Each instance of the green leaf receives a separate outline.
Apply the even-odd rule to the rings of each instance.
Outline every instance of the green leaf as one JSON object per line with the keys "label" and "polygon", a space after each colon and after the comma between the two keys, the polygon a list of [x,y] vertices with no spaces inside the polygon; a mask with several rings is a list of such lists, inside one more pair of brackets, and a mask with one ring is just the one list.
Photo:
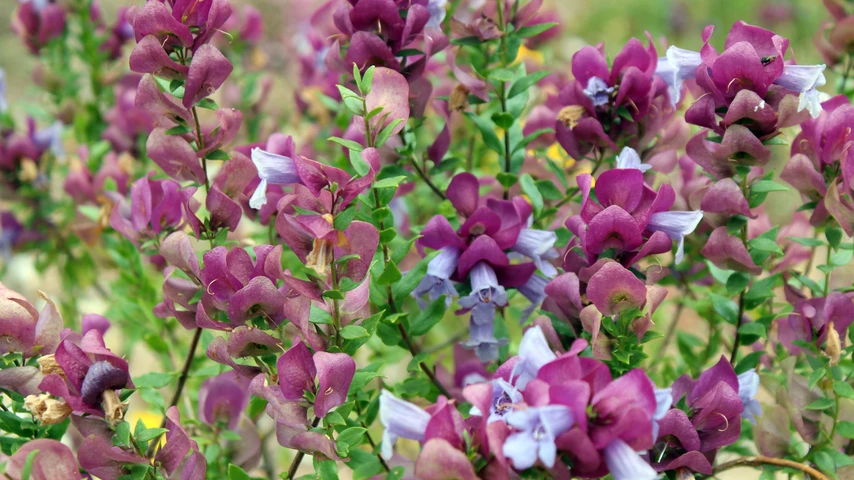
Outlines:
{"label": "green leaf", "polygon": [[318,462],[317,474],[319,480],[339,480],[338,471],[336,462],[332,460],[325,460],[327,461]]}
{"label": "green leaf", "polygon": [[746,372],[755,368],[762,356],[766,352],[760,351],[758,352],[752,352],[744,357],[740,360],[735,368],[736,375]]}
{"label": "green leaf", "polygon": [[129,423],[125,421],[116,426],[116,437],[122,446],[130,446],[130,437],[131,427]]}
{"label": "green leaf", "polygon": [[363,327],[359,325],[349,325],[341,329],[340,333],[343,338],[348,340],[352,340],[361,338],[370,337],[370,333]]}
{"label": "green leaf", "polygon": [[536,36],[558,25],[558,23],[554,22],[549,22],[547,23],[538,24],[536,25],[524,26],[518,29],[515,33],[516,36],[523,38],[527,38]]}
{"label": "green leaf", "polygon": [[779,255],[783,254],[782,250],[779,246],[775,240],[763,237],[757,237],[747,242],[749,247],[753,250],[775,253]]}
{"label": "green leaf", "polygon": [[343,146],[346,148],[360,152],[365,148],[358,143],[354,141],[338,137],[328,137],[328,140]]}
{"label": "green leaf", "polygon": [[554,129],[548,128],[542,128],[544,129],[539,129],[526,136],[513,147],[513,153],[521,149],[525,148],[532,142],[542,135],[550,133],[554,133]]}
{"label": "green leaf", "polygon": [[538,71],[517,80],[513,83],[507,96],[508,99],[516,96],[528,90],[532,86],[550,74],[548,71]]}
{"label": "green leaf", "polygon": [[536,213],[539,213],[543,207],[543,198],[533,179],[530,174],[524,173],[519,180],[523,193],[528,196],[533,206]]}
{"label": "green leaf", "polygon": [[836,394],[842,397],[854,400],[854,389],[851,385],[844,381],[834,381],[833,385],[833,389]]}
{"label": "green leaf", "polygon": [[228,480],[251,480],[251,478],[242,468],[238,466],[233,464],[229,464],[228,469]]}
{"label": "green leaf", "polygon": [[367,175],[370,171],[370,166],[367,162],[362,155],[362,151],[358,150],[350,149],[348,151],[348,157],[351,165],[358,175],[362,176]]}
{"label": "green leaf", "polygon": [[344,300],[344,295],[341,291],[337,290],[327,290],[322,293],[322,297],[334,300]]}
{"label": "green leaf", "polygon": [[781,191],[787,191],[790,189],[784,185],[778,183],[771,180],[759,180],[750,186],[750,191],[753,193],[765,193]]}
{"label": "green leaf", "polygon": [[738,233],[747,223],[747,217],[740,215],[735,215],[728,220],[727,225],[726,224],[729,235],[734,235]]}
{"label": "green leaf", "polygon": [[854,250],[841,249],[831,253],[830,258],[830,265],[835,267],[847,265],[851,262],[854,257]]}
{"label": "green leaf", "polygon": [[186,124],[181,124],[167,130],[165,133],[167,135],[181,135],[189,133],[192,131]]}
{"label": "green leaf", "polygon": [[223,150],[219,149],[211,152],[206,155],[205,154],[205,158],[212,160],[221,160],[226,161],[231,159],[230,155]]}
{"label": "green leaf", "polygon": [[377,372],[371,371],[357,371],[354,375],[349,391],[350,393],[357,392],[361,390],[372,380],[376,378],[383,377],[383,375]]}
{"label": "green leaf", "polygon": [[205,98],[196,103],[197,107],[206,109],[211,110],[217,110],[219,107],[215,101],[209,98]]}
{"label": "green leaf", "polygon": [[728,323],[737,324],[738,308],[736,305],[731,299],[712,293],[710,296],[713,308],[718,315],[722,316]]}
{"label": "green leaf", "polygon": [[834,248],[838,248],[841,242],[843,233],[841,229],[837,227],[833,226],[828,226],[825,231],[825,235],[830,245]]}
{"label": "green leaf", "polygon": [[394,120],[382,129],[376,138],[374,143],[376,147],[380,147],[384,145],[389,138],[393,132],[396,127],[401,123],[405,121],[402,117]]}
{"label": "green leaf", "polygon": [[543,198],[551,201],[562,200],[565,196],[554,184],[551,180],[542,179],[535,182],[538,190],[542,194]]}
{"label": "green leaf", "polygon": [[146,387],[155,388],[160,388],[164,387],[172,382],[176,375],[175,373],[169,373],[149,372],[133,379],[136,388],[142,388]]}
{"label": "green leaf", "polygon": [[375,70],[375,66],[370,66],[365,72],[359,84],[359,88],[363,95],[367,95],[370,93]]}
{"label": "green leaf", "polygon": [[149,428],[140,434],[135,440],[141,442],[146,442],[156,438],[168,431],[168,429],[164,428]]}
{"label": "green leaf", "polygon": [[367,430],[361,427],[351,427],[344,430],[338,435],[337,440],[338,442],[342,442],[352,447],[357,446],[361,444],[365,434]]}
{"label": "green leaf", "polygon": [[763,141],[763,145],[768,146],[783,145],[787,145],[789,144],[785,139],[780,136],[777,136],[770,139]]}
{"label": "green leaf", "polygon": [[441,321],[447,308],[446,303],[445,296],[442,296],[432,302],[413,319],[410,325],[409,332],[410,336],[419,336],[425,334],[434,326]]}
{"label": "green leaf", "polygon": [[841,421],[837,426],[837,433],[846,438],[850,439],[854,439],[854,422],[848,421]]}
{"label": "green leaf", "polygon": [[504,147],[494,130],[492,123],[478,116],[471,112],[466,112],[466,114],[475,124],[479,130],[483,139],[485,145],[492,150],[500,154],[504,154]]}
{"label": "green leaf", "polygon": [[729,277],[726,282],[727,291],[730,295],[734,295],[744,291],[750,282],[750,277],[748,274],[741,272],[733,272]]}
{"label": "green leaf", "polygon": [[333,221],[333,227],[337,230],[341,231],[346,230],[354,218],[357,212],[357,209],[353,207],[347,208],[336,215]]}
{"label": "green leaf", "polygon": [[389,260],[385,267],[383,273],[377,278],[376,282],[380,285],[388,285],[396,282],[402,278],[402,274],[393,260]]}
{"label": "green leaf", "polygon": [[489,80],[495,80],[501,82],[508,82],[513,80],[514,74],[512,70],[505,68],[499,68],[501,67],[493,69],[488,75]]}
{"label": "green leaf", "polygon": [[29,452],[25,460],[21,473],[21,480],[29,480],[32,470],[35,457],[40,451],[36,449],[30,452]]}
{"label": "green leaf", "polygon": [[742,335],[753,335],[758,336],[764,338],[766,335],[766,328],[764,324],[756,322],[752,322],[741,325],[738,329],[738,332]]}
{"label": "green leaf", "polygon": [[386,178],[376,182],[372,186],[372,188],[396,188],[408,178],[405,176],[395,176],[397,177]]}
{"label": "green leaf", "polygon": [[504,130],[508,130],[512,126],[515,121],[515,119],[510,113],[506,112],[497,112],[492,114],[490,118],[496,125]]}
{"label": "green leaf", "polygon": [[479,37],[475,36],[468,36],[470,37],[454,38],[450,40],[450,44],[461,46],[467,46],[478,45],[482,42]]}
{"label": "green leaf", "polygon": [[[365,115],[363,102],[362,98],[351,96],[343,96],[342,100],[348,110],[357,116],[362,117]],[[365,121],[362,119],[357,119],[354,121]]]}
{"label": "green leaf", "polygon": [[504,172],[499,172],[496,176],[496,178],[499,182],[505,189],[509,189],[518,182],[518,176],[512,173]]}
{"label": "green leaf", "polygon": [[834,400],[829,398],[820,398],[803,407],[808,410],[825,410],[835,405]]}
{"label": "green leaf", "polygon": [[825,245],[825,242],[816,238],[806,237],[786,237],[786,239],[790,240],[804,246],[811,247],[816,247]]}

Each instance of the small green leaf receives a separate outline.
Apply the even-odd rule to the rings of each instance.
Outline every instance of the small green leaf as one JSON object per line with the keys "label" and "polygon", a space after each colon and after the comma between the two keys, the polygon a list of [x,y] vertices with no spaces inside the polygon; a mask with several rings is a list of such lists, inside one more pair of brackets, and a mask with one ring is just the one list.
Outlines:
{"label": "small green leaf", "polygon": [[231,159],[229,154],[223,150],[217,149],[205,155],[205,158],[212,160],[221,160],[226,161]]}
{"label": "small green leaf", "polygon": [[811,247],[816,247],[825,245],[825,242],[816,238],[806,237],[786,237],[786,239],[790,240],[804,246]]}
{"label": "small green leaf", "polygon": [[333,227],[337,230],[342,231],[347,229],[357,213],[357,208],[351,207],[339,212],[335,217],[333,221]]}
{"label": "small green leaf", "polygon": [[504,154],[504,148],[495,131],[492,123],[478,116],[471,112],[466,112],[466,114],[476,125],[480,132],[485,145],[494,151],[500,154]]}
{"label": "small green leaf", "polygon": [[738,332],[743,335],[753,335],[765,338],[766,332],[766,328],[764,324],[756,322],[752,322],[744,324],[739,327]]}
{"label": "small green leaf", "polygon": [[40,451],[36,449],[30,452],[29,452],[25,460],[21,473],[21,480],[29,480],[32,470],[35,457]]}
{"label": "small green leaf", "polygon": [[518,182],[518,176],[512,173],[504,172],[500,172],[495,176],[499,182],[505,189],[509,189]]}
{"label": "small green leaf", "polygon": [[834,381],[833,385],[833,389],[836,394],[843,397],[854,400],[854,389],[851,385],[844,381]]}
{"label": "small green leaf", "polygon": [[765,193],[781,191],[787,191],[790,189],[784,185],[778,183],[771,180],[760,180],[750,186],[750,191],[754,193]]}
{"label": "small green leaf", "polygon": [[376,138],[374,143],[376,147],[380,147],[384,145],[387,141],[393,132],[401,123],[405,121],[402,117],[394,120],[382,129]]}
{"label": "small green leaf", "polygon": [[510,113],[506,112],[496,112],[490,117],[496,125],[504,130],[508,130],[512,126],[515,121],[515,119]]}
{"label": "small green leaf", "polygon": [[536,36],[558,25],[558,23],[554,22],[549,22],[547,23],[538,24],[536,25],[524,26],[518,29],[515,33],[516,36],[523,38],[527,38]]}
{"label": "small green leaf", "polygon": [[151,372],[139,376],[133,379],[136,388],[150,387],[153,388],[162,388],[172,382],[176,375],[173,373],[167,373]]}
{"label": "small green leaf", "polygon": [[360,144],[354,141],[338,137],[328,137],[328,140],[343,146],[346,148],[360,152],[365,148]]}
{"label": "small green leaf", "polygon": [[167,135],[181,135],[189,133],[192,131],[186,124],[180,124],[176,126],[169,129],[164,133]]}
{"label": "small green leaf", "polygon": [[317,473],[319,480],[339,480],[337,465],[335,461],[331,460],[327,460],[318,463]]}
{"label": "small green leaf", "polygon": [[837,427],[837,433],[846,438],[850,439],[854,439],[854,422],[848,421],[841,421]]}
{"label": "small green leaf", "polygon": [[741,272],[733,272],[729,277],[726,282],[727,291],[730,295],[734,295],[743,291],[749,285],[750,281],[750,277],[748,274]]}
{"label": "small green leaf", "polygon": [[228,469],[228,480],[251,480],[251,478],[242,468],[238,466],[233,464],[229,464]]}
{"label": "small green leaf", "polygon": [[834,248],[838,248],[841,242],[842,236],[843,234],[842,229],[834,226],[828,226],[825,231],[825,235],[827,239],[829,244]]}
{"label": "small green leaf", "polygon": [[410,336],[419,336],[425,334],[434,326],[441,321],[447,308],[446,303],[445,296],[442,296],[432,302],[413,319],[410,325],[409,332]]}
{"label": "small green leaf", "polygon": [[352,340],[362,338],[370,337],[370,333],[363,327],[358,325],[349,325],[341,329],[340,333],[343,338],[348,340]]}
{"label": "small green leaf", "polygon": [[539,213],[543,207],[543,198],[533,179],[530,174],[524,173],[519,180],[523,193],[528,197],[532,204],[535,212]]}
{"label": "small green leaf", "polygon": [[352,447],[360,445],[362,441],[367,430],[361,427],[351,427],[344,430],[338,435],[337,440],[338,442],[342,442]]}
{"label": "small green leaf", "polygon": [[351,165],[358,175],[362,176],[367,175],[370,171],[370,166],[367,162],[362,155],[362,150],[348,149],[348,155]]}
{"label": "small green leaf", "polygon": [[211,110],[217,110],[219,107],[215,101],[209,98],[205,98],[196,103],[197,107],[206,109]]}
{"label": "small green leaf", "polygon": [[128,422],[121,422],[116,428],[116,437],[122,446],[130,446],[130,437],[131,427]]}
{"label": "small green leaf", "polygon": [[528,90],[532,86],[550,74],[548,71],[538,71],[517,80],[513,83],[507,96],[508,99],[516,96]]}
{"label": "small green leaf", "polygon": [[376,280],[378,284],[383,285],[387,285],[392,284],[396,282],[402,278],[402,275],[400,271],[393,260],[389,260],[389,262],[387,263],[383,272]]}
{"label": "small green leaf", "polygon": [[829,398],[820,398],[803,407],[808,410],[825,410],[831,407],[835,404],[834,400]]}
{"label": "small green leaf", "polygon": [[334,300],[342,300],[345,298],[343,293],[338,290],[327,290],[322,293],[322,297]]}
{"label": "small green leaf", "polygon": [[150,428],[142,432],[139,436],[134,439],[137,441],[142,442],[146,442],[156,438],[168,431],[168,429],[164,428]]}

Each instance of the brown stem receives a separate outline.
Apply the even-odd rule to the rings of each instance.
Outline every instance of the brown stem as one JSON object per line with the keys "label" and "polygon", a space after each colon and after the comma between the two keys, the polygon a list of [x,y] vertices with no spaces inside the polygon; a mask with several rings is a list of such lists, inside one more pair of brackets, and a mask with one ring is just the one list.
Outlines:
{"label": "brown stem", "polygon": [[[204,149],[204,142],[197,111],[197,109],[194,105],[192,108],[192,114],[195,124],[198,147],[200,151]],[[203,156],[201,160],[203,168],[205,179],[205,184],[206,192],[210,192],[210,183],[208,177],[207,159]]]}
{"label": "brown stem", "polygon": [[[192,363],[199,341],[202,332],[202,328],[197,328],[192,339],[190,347],[179,379],[177,388],[167,409],[176,406],[182,394]],[[146,456],[151,458],[155,452],[156,448],[159,443],[160,435],[150,442]],[[160,428],[165,428],[167,417],[164,415]]]}
{"label": "brown stem", "polygon": [[[295,477],[296,472],[305,455],[305,453],[301,451],[298,451],[291,464],[288,470],[286,479],[293,480]],[[316,428],[320,421],[320,417],[316,417],[312,424],[312,428]]]}
{"label": "brown stem", "polygon": [[[373,439],[368,430],[368,425],[362,419],[362,412],[359,406],[358,407],[358,400],[355,404],[356,412],[360,418],[360,422],[361,426],[365,429],[365,434],[367,439],[369,443],[372,448],[372,451],[376,451],[377,447],[376,443]],[[375,455],[386,472],[390,472],[390,468],[383,457],[380,452]]]}
{"label": "brown stem", "polygon": [[445,194],[432,182],[427,174],[418,165],[414,158],[410,156],[410,162],[417,173],[437,196],[443,200],[447,198]]}
{"label": "brown stem", "polygon": [[828,480],[830,479],[819,471],[809,466],[789,460],[762,456],[757,456],[753,457],[744,457],[719,465],[714,469],[713,474],[717,474],[723,471],[741,466],[758,467],[765,465],[771,465],[794,469],[809,475],[816,480]]}

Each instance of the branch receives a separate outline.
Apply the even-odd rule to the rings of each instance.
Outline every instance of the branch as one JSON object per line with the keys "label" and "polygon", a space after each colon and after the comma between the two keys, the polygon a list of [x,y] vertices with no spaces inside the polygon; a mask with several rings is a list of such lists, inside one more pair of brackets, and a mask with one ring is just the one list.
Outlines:
{"label": "branch", "polygon": [[[299,466],[303,459],[305,455],[305,453],[301,451],[298,451],[291,464],[288,470],[287,476],[286,478],[290,480],[294,479]],[[315,428],[320,422],[320,417],[316,417],[312,424],[312,428]]]}
{"label": "branch", "polygon": [[761,456],[744,457],[719,465],[714,469],[713,474],[717,474],[723,471],[741,466],[756,467],[760,467],[764,465],[771,465],[793,469],[801,471],[806,475],[810,475],[813,479],[820,480],[829,480],[828,477],[812,467],[790,460]]}

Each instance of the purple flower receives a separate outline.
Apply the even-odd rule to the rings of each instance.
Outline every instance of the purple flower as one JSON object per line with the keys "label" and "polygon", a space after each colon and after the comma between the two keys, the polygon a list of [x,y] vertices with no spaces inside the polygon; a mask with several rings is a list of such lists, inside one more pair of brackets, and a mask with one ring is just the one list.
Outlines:
{"label": "purple flower", "polygon": [[617,439],[604,448],[604,458],[611,476],[616,480],[653,480],[658,476],[657,472],[624,441]]}
{"label": "purple flower", "polygon": [[509,426],[517,430],[508,436],[504,443],[503,450],[504,455],[512,461],[513,467],[517,470],[524,470],[531,467],[539,460],[548,468],[553,467],[556,459],[557,449],[555,442],[556,437],[571,428],[575,422],[574,416],[571,410],[563,405],[545,405],[547,406],[529,408],[524,410],[515,410],[508,414],[504,419]]}
{"label": "purple flower", "polygon": [[621,169],[635,169],[644,172],[652,168],[652,165],[642,163],[637,151],[629,147],[624,147],[616,158],[616,168]]}
{"label": "purple flower", "polygon": [[0,311],[2,311],[2,322],[0,322],[0,354],[20,353],[27,357],[51,354],[55,351],[60,342],[60,332],[64,323],[55,305],[49,298],[42,296],[47,302],[40,313],[23,295],[9,289],[0,282]]}
{"label": "purple flower", "polygon": [[379,403],[379,412],[380,420],[384,428],[382,443],[382,456],[387,460],[392,458],[394,445],[398,438],[402,438],[419,441],[424,441],[427,428],[431,418],[430,414],[413,404],[400,399],[385,390],[381,391]]}
{"label": "purple flower", "polygon": [[430,17],[425,27],[441,28],[441,24],[446,16],[445,6],[448,0],[428,0],[426,7],[430,15]]}
{"label": "purple flower", "polygon": [[237,426],[240,419],[240,415],[249,403],[249,379],[238,377],[235,371],[230,371],[207,379],[201,385],[198,398],[200,419],[210,425],[214,425],[218,422],[223,422],[228,430],[234,430]]}
{"label": "purple flower", "polygon": [[656,69],[656,75],[660,76],[667,85],[671,102],[674,107],[680,102],[683,82],[695,78],[697,69],[702,63],[701,53],[679,48],[675,46],[670,46],[666,52],[665,57],[659,57]]}
{"label": "purple flower", "polygon": [[760,379],[755,370],[750,370],[737,376],[738,382],[738,394],[744,408],[741,417],[750,421],[754,424],[756,423],[755,418],[762,415],[762,408],[758,401],[754,398],[758,392]]}
{"label": "purple flower", "polygon": [[557,269],[548,261],[560,257],[559,253],[555,250],[554,245],[557,240],[557,236],[555,232],[528,228],[524,228],[520,231],[516,242],[511,249],[512,251],[531,259],[539,270],[548,278],[552,278],[557,275]]}
{"label": "purple flower", "polygon": [[677,251],[675,257],[676,265],[682,261],[684,254],[684,237],[694,231],[703,217],[703,211],[696,210],[694,211],[686,211],[658,212],[651,215],[647,225],[647,229],[654,232],[660,231],[666,233],[670,239],[677,242]]}
{"label": "purple flower", "polygon": [[556,359],[557,357],[550,347],[540,326],[534,326],[526,331],[519,345],[518,355],[518,359],[514,365],[510,374],[510,380],[520,391],[524,390],[528,382],[536,377],[541,367]]}
{"label": "purple flower", "polygon": [[537,274],[533,274],[524,285],[517,287],[517,289],[531,304],[524,309],[520,318],[520,323],[525,323],[536,309],[540,306],[547,296],[545,291],[546,287],[549,283],[549,279]]}
{"label": "purple flower", "polygon": [[654,393],[656,402],[656,408],[652,418],[653,422],[653,438],[657,438],[659,429],[659,421],[665,416],[672,406],[673,401],[672,396],[672,388],[666,388],[662,389],[655,389]]}
{"label": "purple flower", "polygon": [[774,83],[790,90],[800,93],[798,107],[798,111],[808,110],[812,118],[817,118],[821,111],[821,104],[819,95],[817,88],[825,85],[826,79],[823,72],[827,66],[823,65],[785,65],[782,74]]}
{"label": "purple flower", "polygon": [[[297,340],[291,348],[281,356],[277,362],[280,388],[285,399],[292,401],[298,401],[302,399],[306,391],[315,395],[314,410],[316,416],[322,418],[333,408],[341,405],[346,401],[348,392],[356,367],[354,360],[348,355],[344,353],[330,353],[319,351],[312,355],[307,346],[301,341]],[[317,385],[314,384],[317,377]]]}
{"label": "purple flower", "polygon": [[267,196],[266,196],[268,185],[288,185],[298,183],[302,183],[292,158],[265,151],[259,148],[253,148],[251,151],[251,158],[253,163],[257,169],[261,181],[257,186],[249,201],[250,207],[254,209],[261,209],[267,202]]}
{"label": "purple flower", "polygon": [[[492,379],[493,394],[487,418],[487,423],[490,423],[501,420],[505,420],[505,417],[512,412],[514,408],[521,403],[523,399],[522,394],[516,387],[501,378]],[[484,412],[481,412],[477,406],[473,406],[470,413],[471,415],[484,416]]]}
{"label": "purple flower", "polygon": [[448,246],[439,250],[439,253],[428,263],[427,272],[425,276],[413,292],[413,294],[418,302],[420,309],[426,307],[426,303],[421,297],[426,293],[431,302],[446,294],[446,305],[450,306],[453,297],[457,296],[457,292],[453,284],[449,279],[457,269],[457,265],[460,254],[459,248],[452,246]]}
{"label": "purple flower", "polygon": [[592,102],[595,107],[600,107],[607,104],[610,100],[610,95],[614,92],[614,87],[609,87],[605,80],[595,76],[589,78],[586,87],[583,92]]}
{"label": "purple flower", "polygon": [[499,284],[495,273],[487,262],[479,262],[471,269],[470,278],[472,293],[468,296],[460,299],[459,304],[466,311],[471,311],[471,339],[466,345],[476,349],[479,358],[483,361],[497,361],[499,341],[493,335],[495,311],[496,306],[502,307],[507,305],[507,297],[505,289]]}

